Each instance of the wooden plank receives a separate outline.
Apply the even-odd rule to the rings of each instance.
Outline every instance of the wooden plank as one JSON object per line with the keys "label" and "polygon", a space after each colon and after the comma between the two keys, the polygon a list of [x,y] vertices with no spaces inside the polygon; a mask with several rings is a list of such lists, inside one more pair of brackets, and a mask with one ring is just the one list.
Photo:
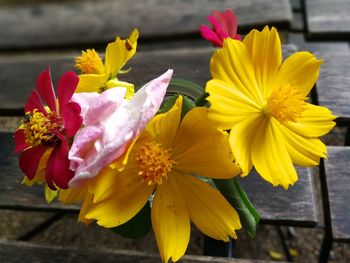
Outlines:
{"label": "wooden plank", "polygon": [[291,22],[290,29],[295,32],[303,32],[304,30],[304,22],[303,13],[299,12],[293,12],[293,18]]}
{"label": "wooden plank", "polygon": [[198,34],[198,26],[206,22],[206,16],[210,14],[212,10],[221,10],[233,8],[237,14],[240,27],[245,28],[258,25],[262,26],[266,24],[288,24],[291,18],[289,0],[234,0],[213,1],[207,0],[176,1],[168,0],[156,0],[134,1],[131,5],[129,0],[119,0],[117,1],[100,1],[98,5],[93,1],[58,4],[35,4],[17,7],[0,9],[0,48],[11,49],[17,48],[40,47],[87,44],[88,43],[101,43],[112,40],[116,34],[125,36],[129,34],[133,28],[139,28],[142,38],[178,36],[190,34]]}
{"label": "wooden plank", "polygon": [[350,1],[346,0],[305,0],[305,10],[307,25],[307,33],[310,38],[325,39],[339,39],[348,40],[350,37],[350,18],[348,14],[350,7]]}
{"label": "wooden plank", "polygon": [[302,7],[301,0],[290,0],[293,11],[301,11]]}
{"label": "wooden plank", "polygon": [[[299,51],[309,51],[315,54],[317,57],[322,58],[326,58],[326,64],[327,62],[327,58],[330,56],[327,54],[332,54],[337,53],[344,54],[349,53],[350,55],[350,51],[348,42],[323,41],[306,41],[303,34],[301,33],[290,33],[292,32],[288,33],[288,44],[292,44],[296,46]],[[324,65],[320,66],[323,67]]]}
{"label": "wooden plank", "polygon": [[[37,56],[28,56],[4,57],[0,59],[0,115],[9,115],[9,112],[13,111],[19,115],[23,114],[22,109],[31,91],[35,86],[36,78],[41,71],[49,66],[51,67],[54,84],[60,75],[65,71],[74,69],[74,55],[70,54],[62,55],[53,54],[49,55],[42,54]],[[204,87],[205,83],[210,79],[209,66],[209,62],[214,50],[213,48],[198,48],[192,47],[192,48],[143,52],[138,52],[127,66],[132,68],[131,72],[124,75],[120,75],[120,79],[134,83],[138,87],[144,84],[170,68],[174,69],[174,77],[186,79],[195,82]],[[295,47],[291,45],[285,45],[283,49],[284,54],[287,55],[295,51]],[[199,94],[187,94],[198,98]]]}
{"label": "wooden plank", "polygon": [[247,177],[239,179],[248,196],[261,215],[262,217],[262,223],[285,225],[290,225],[308,227],[312,227],[316,226],[318,219],[317,205],[315,200],[314,183],[314,170],[310,168],[303,168],[297,167],[299,179],[294,186],[289,187],[287,191],[280,187],[274,187],[269,183],[263,180],[254,169]]}
{"label": "wooden plank", "polygon": [[350,163],[350,147],[344,147],[328,146],[328,160],[325,160],[325,169],[330,209],[331,213],[331,222],[334,241],[350,242],[350,201],[350,169],[349,171]]}
{"label": "wooden plank", "polygon": [[[316,210],[314,202],[313,181],[311,173],[304,169],[298,171],[300,180],[294,187],[292,187],[287,191],[281,188],[275,188],[256,175],[252,174],[242,180],[243,185],[256,208],[260,211],[263,222],[284,225],[314,226],[317,223]],[[14,144],[11,133],[0,133],[0,167],[3,167],[0,171],[0,208],[7,209],[45,211],[70,212],[78,212],[78,206],[67,206],[63,205],[58,202],[54,202],[47,204],[44,199],[43,190],[41,186],[28,187],[20,184],[22,177],[22,173],[19,168],[17,158],[13,153]]]}
{"label": "wooden plank", "polygon": [[[159,255],[144,252],[121,250],[112,250],[91,248],[87,249],[82,249],[69,247],[62,247],[36,244],[24,242],[6,241],[0,241],[0,256],[1,262],[12,263],[32,262],[53,263],[69,262],[82,263],[92,263],[99,262],[136,263],[134,262],[150,263],[161,262]],[[250,263],[269,263],[266,261],[243,259],[239,259],[199,256],[193,256],[189,255],[184,257],[178,262],[181,263]]]}
{"label": "wooden plank", "polygon": [[350,97],[350,63],[349,65],[350,57],[350,53],[340,53],[336,54],[332,53],[327,53],[325,63],[321,66],[320,75],[316,85],[317,94],[319,105],[325,106],[329,108],[335,115],[339,117],[338,121],[341,123],[348,123],[350,120],[350,109],[349,105]]}

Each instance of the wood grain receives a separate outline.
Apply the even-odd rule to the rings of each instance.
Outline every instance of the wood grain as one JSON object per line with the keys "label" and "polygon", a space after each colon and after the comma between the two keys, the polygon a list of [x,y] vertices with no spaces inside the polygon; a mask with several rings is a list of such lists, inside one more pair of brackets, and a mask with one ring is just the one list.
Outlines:
{"label": "wood grain", "polygon": [[[39,73],[50,65],[54,82],[55,84],[59,77],[65,71],[74,69],[74,56],[71,52],[70,54],[45,54],[34,56],[29,55],[27,56],[5,57],[0,60],[0,115],[7,115],[9,111],[13,111],[17,114],[22,115],[23,113],[22,109],[29,95],[31,90],[35,88],[35,82]],[[190,80],[204,87],[205,83],[210,79],[209,62],[215,48],[197,48],[194,46],[181,49],[165,49],[157,51],[137,52],[135,56],[127,66],[132,68],[131,72],[120,76],[121,80],[128,81],[134,83],[137,88],[164,72],[169,68],[174,69],[174,77]],[[290,44],[283,46],[283,54],[286,56],[294,52],[296,48]],[[187,94],[193,96],[197,97],[201,94]]]}
{"label": "wood grain", "polygon": [[198,28],[201,24],[207,24],[206,17],[214,10],[234,9],[237,14],[240,28],[250,28],[254,26],[263,26],[267,24],[286,25],[291,19],[291,9],[289,0],[224,0],[220,1],[202,0],[183,0],[179,1],[165,0],[155,0],[133,1],[131,5],[129,0],[121,0],[109,1],[105,0],[98,3],[91,1],[64,3],[34,4],[16,7],[0,9],[0,48],[7,49],[38,47],[60,47],[70,45],[78,45],[92,43],[102,43],[114,39],[116,34],[126,36],[136,27],[140,30],[142,38],[152,38],[182,36],[193,34],[199,35]]}
{"label": "wood grain", "polygon": [[286,191],[281,187],[274,187],[269,183],[265,181],[253,170],[247,177],[241,178],[240,182],[247,193],[251,201],[262,216],[262,223],[285,225],[291,225],[308,227],[312,227],[316,225],[318,221],[317,206],[315,199],[314,180],[314,171],[310,168],[302,168],[298,167],[297,169],[299,180]]}
{"label": "wood grain", "polygon": [[346,0],[305,0],[305,4],[306,12],[305,10],[307,25],[307,33],[310,38],[314,38],[327,40],[332,39],[339,39],[348,40],[350,36],[350,17],[348,13],[350,9],[350,1]]}
{"label": "wood grain", "polygon": [[[314,198],[313,179],[311,172],[305,169],[299,169],[299,175],[300,181],[293,186],[287,192],[281,188],[275,188],[253,173],[242,180],[242,185],[258,210],[261,214],[263,222],[267,223],[284,225],[313,226],[317,223],[316,207]],[[7,209],[40,211],[77,212],[79,208],[78,206],[66,206],[56,202],[49,204],[44,201],[43,187],[36,185],[32,187],[28,187],[20,184],[24,174],[19,170],[17,157],[13,155],[14,144],[11,133],[0,133],[0,167],[3,167],[0,171],[0,208]]]}
{"label": "wood grain", "polygon": [[350,242],[350,201],[350,169],[349,171],[350,163],[350,147],[344,147],[328,146],[328,160],[325,160],[325,167],[326,177],[331,215],[331,222],[334,241]]}
{"label": "wood grain", "polygon": [[339,121],[343,123],[348,123],[350,120],[350,109],[349,105],[350,97],[350,55],[347,51],[347,53],[340,53],[336,54],[332,53],[327,53],[325,56],[325,63],[321,66],[320,75],[316,85],[317,94],[319,105],[328,107],[333,113],[335,115],[339,117]]}
{"label": "wood grain", "polygon": [[[114,262],[121,263],[133,263],[137,262],[148,263],[160,263],[161,261],[159,255],[137,251],[97,249],[93,248],[83,249],[43,245],[35,244],[26,242],[4,241],[0,241],[0,256],[1,262],[12,263],[22,263],[24,258],[26,262],[59,263],[64,262],[87,263],[110,263]],[[250,263],[268,263],[268,261],[253,260],[245,259],[237,259],[202,256],[196,256],[186,255],[178,262],[181,263]]]}

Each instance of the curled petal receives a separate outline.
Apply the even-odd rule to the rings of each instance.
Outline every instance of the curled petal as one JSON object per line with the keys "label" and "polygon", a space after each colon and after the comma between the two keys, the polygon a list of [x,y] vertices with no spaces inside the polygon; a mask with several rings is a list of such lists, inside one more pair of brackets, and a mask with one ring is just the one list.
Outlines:
{"label": "curled petal", "polygon": [[41,73],[37,79],[37,90],[41,98],[45,101],[46,105],[50,108],[51,111],[56,111],[56,99],[52,83],[50,70],[48,69],[47,69]]}
{"label": "curled petal", "polygon": [[89,107],[96,99],[100,94],[96,92],[82,92],[80,93],[74,93],[71,100],[73,102],[75,102],[79,104],[81,109],[81,113],[80,114],[83,118],[83,124],[86,125],[85,122],[85,117],[89,109]]}
{"label": "curled petal", "polygon": [[40,144],[38,145],[30,148],[26,150],[20,155],[19,160],[19,165],[21,169],[26,175],[30,180],[32,180],[36,174],[40,160],[43,155],[47,149],[47,147]]}
{"label": "curled petal", "polygon": [[61,110],[65,104],[69,102],[75,91],[77,87],[79,80],[75,72],[71,71],[67,72],[65,72],[59,80],[57,84],[57,91],[59,106]]}

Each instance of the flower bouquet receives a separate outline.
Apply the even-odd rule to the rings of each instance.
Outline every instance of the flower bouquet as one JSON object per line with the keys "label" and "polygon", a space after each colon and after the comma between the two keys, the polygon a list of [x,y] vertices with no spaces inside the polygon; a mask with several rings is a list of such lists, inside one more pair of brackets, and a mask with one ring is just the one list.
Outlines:
{"label": "flower bouquet", "polygon": [[[66,204],[77,203],[81,204],[78,221],[88,224],[94,222],[127,237],[142,237],[153,227],[162,262],[177,261],[184,255],[189,241],[191,222],[206,235],[215,239],[227,241],[231,238],[237,238],[236,231],[242,227],[253,237],[259,220],[259,215],[235,177],[248,175],[253,166],[264,180],[276,186],[287,188],[299,179],[293,165],[310,166],[318,165],[321,157],[326,158],[326,148],[319,138],[334,128],[334,117],[328,109],[308,103],[307,96],[317,79],[322,62],[309,52],[297,52],[282,62],[281,44],[277,30],[266,26],[262,31],[253,30],[244,37],[237,34],[237,18],[231,10],[223,12],[215,11],[208,18],[213,27],[201,26],[200,31],[203,37],[218,46],[210,61],[211,78],[204,88],[184,80],[172,79],[173,70],[169,69],[134,92],[134,84],[119,80],[120,75],[129,72],[123,68],[136,52],[139,32],[135,29],[127,39],[118,38],[106,46],[104,61],[94,49],[85,50],[76,60],[76,68],[80,71],[79,75],[72,71],[64,73],[58,81],[54,90],[49,69],[44,70],[37,78],[37,88],[32,91],[24,108],[26,114],[14,135],[20,166],[25,175],[23,181],[25,185],[43,184],[46,201],[50,202],[54,199]],[[168,86],[178,83],[186,88],[198,88],[203,95],[199,98],[189,98],[179,93],[163,101]]]}

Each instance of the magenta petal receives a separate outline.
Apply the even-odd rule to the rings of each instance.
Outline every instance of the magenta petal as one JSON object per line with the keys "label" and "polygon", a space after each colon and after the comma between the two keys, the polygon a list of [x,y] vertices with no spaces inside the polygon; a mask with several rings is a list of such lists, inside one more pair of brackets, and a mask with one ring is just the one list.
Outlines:
{"label": "magenta petal", "polygon": [[17,130],[14,135],[15,146],[15,150],[14,150],[16,153],[21,152],[25,149],[29,147],[25,141],[25,137],[24,132],[23,130]]}
{"label": "magenta petal", "polygon": [[71,71],[64,73],[57,83],[57,92],[59,105],[60,109],[62,108],[64,104],[68,103],[73,95],[79,81],[79,79],[76,74],[75,72]]}
{"label": "magenta petal", "polygon": [[65,129],[66,136],[69,138],[75,135],[79,128],[81,127],[83,120],[82,116],[80,116],[81,109],[79,105],[80,104],[78,104],[74,102],[70,102],[65,104],[63,108],[61,110],[61,115],[63,119],[63,125]]}
{"label": "magenta petal", "polygon": [[51,111],[56,111],[56,99],[53,88],[50,71],[48,68],[41,73],[37,79],[37,90],[42,99],[43,99]]}
{"label": "magenta petal", "polygon": [[222,41],[214,31],[207,26],[201,26],[199,29],[202,37],[209,41],[215,45],[219,47],[222,47],[223,42]]}
{"label": "magenta petal", "polygon": [[68,150],[68,146],[67,142],[61,134],[57,133],[55,134],[60,138],[60,142],[55,146],[50,155],[46,167],[46,183],[51,189],[56,190],[56,186],[62,189],[67,189],[69,180],[73,177],[74,173],[73,171],[69,170]]}
{"label": "magenta petal", "polygon": [[27,176],[30,180],[32,180],[36,174],[39,163],[42,156],[45,152],[47,148],[47,147],[40,144],[40,145],[35,146],[30,148],[26,150],[20,155],[19,160],[19,165],[21,169]]}
{"label": "magenta petal", "polygon": [[220,39],[223,40],[228,37],[229,37],[229,35],[227,31],[226,25],[224,23],[223,25],[218,22],[215,18],[208,16],[208,20],[210,21],[213,26],[214,30]]}
{"label": "magenta petal", "polygon": [[47,113],[40,100],[40,98],[37,92],[33,90],[29,98],[28,99],[26,104],[24,108],[25,113],[30,112],[31,112],[35,109],[39,109],[38,110],[46,115]]}
{"label": "magenta petal", "polygon": [[237,18],[235,14],[234,14],[232,10],[228,9],[222,14],[222,18],[223,18],[227,27],[227,31],[230,37],[235,38],[237,33],[237,26],[238,28]]}

